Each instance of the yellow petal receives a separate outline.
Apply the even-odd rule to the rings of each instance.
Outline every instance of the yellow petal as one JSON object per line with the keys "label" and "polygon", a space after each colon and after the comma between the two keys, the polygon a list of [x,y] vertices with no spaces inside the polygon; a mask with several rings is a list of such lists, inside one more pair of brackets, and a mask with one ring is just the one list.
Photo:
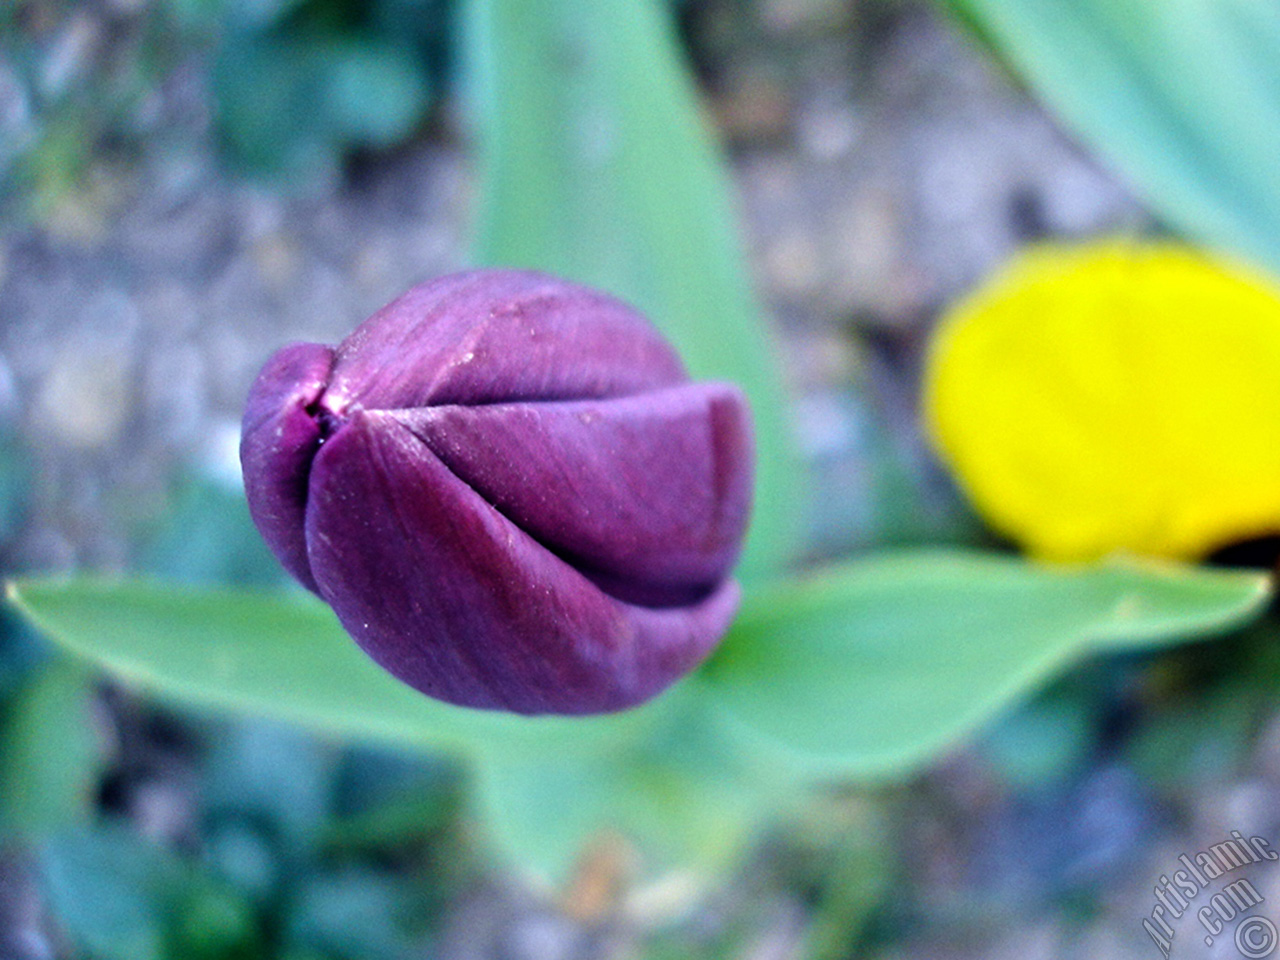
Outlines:
{"label": "yellow petal", "polygon": [[1045,246],[1030,251],[949,312],[937,331],[927,364],[924,402],[927,430],[960,484],[990,524],[1045,560],[1089,560],[1116,551],[1189,559],[1252,537],[1280,533],[1280,294],[1261,276],[1176,245],[1113,241],[1084,247]]}

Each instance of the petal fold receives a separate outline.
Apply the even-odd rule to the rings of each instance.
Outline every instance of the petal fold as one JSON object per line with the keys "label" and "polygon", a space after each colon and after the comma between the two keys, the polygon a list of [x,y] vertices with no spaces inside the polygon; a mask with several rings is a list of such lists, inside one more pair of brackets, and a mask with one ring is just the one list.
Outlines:
{"label": "petal fold", "polygon": [[308,482],[312,461],[322,442],[322,428],[311,411],[327,385],[333,362],[333,350],[319,344],[297,343],[283,348],[269,360],[252,387],[243,421],[240,454],[248,504],[253,519],[273,553],[293,576],[314,592],[316,588],[307,557],[304,528]]}
{"label": "petal fold", "polygon": [[738,602],[737,584],[727,579],[701,601],[676,608],[657,609],[619,601],[530,536],[461,479],[394,413],[358,410],[318,451],[310,475],[305,532],[311,569],[320,592],[358,643],[383,667],[424,693],[458,704],[534,713],[583,714],[621,710],[652,697],[702,661],[727,629]]}
{"label": "petal fold", "polygon": [[493,405],[474,407],[448,406],[398,412],[396,417],[422,439],[450,470],[529,535],[584,572],[613,595],[637,603],[667,607],[703,597],[728,574],[739,552],[750,505],[753,457],[749,416],[744,396],[732,384],[690,384],[618,399]]}

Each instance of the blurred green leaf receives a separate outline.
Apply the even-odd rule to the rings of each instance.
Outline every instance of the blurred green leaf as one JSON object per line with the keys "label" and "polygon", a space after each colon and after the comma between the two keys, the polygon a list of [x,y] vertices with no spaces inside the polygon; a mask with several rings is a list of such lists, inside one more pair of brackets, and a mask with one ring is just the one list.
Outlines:
{"label": "blurred green leaf", "polygon": [[1012,558],[961,552],[904,552],[851,563],[750,597],[730,634],[704,672],[704,681],[732,727],[778,755],[814,770],[867,775],[898,774],[923,763],[1078,658],[1100,651],[1160,646],[1226,630],[1260,613],[1270,595],[1270,580],[1261,574],[1214,571],[1166,564],[1115,564],[1078,568],[1042,567]]}
{"label": "blurred green leaf", "polygon": [[1159,788],[1185,789],[1188,784],[1215,785],[1248,775],[1257,730],[1262,719],[1269,715],[1274,701],[1269,693],[1261,697],[1248,676],[1231,678],[1189,698],[1181,698],[1165,704],[1145,717],[1126,745],[1126,756],[1145,784]]}
{"label": "blurred green leaf", "polygon": [[226,819],[203,826],[203,859],[210,872],[256,903],[268,903],[276,895],[284,869],[277,844],[272,842],[257,825],[243,820]]}
{"label": "blurred green leaf", "polygon": [[485,264],[539,268],[605,289],[637,305],[670,337],[697,377],[734,380],[751,398],[759,451],[755,509],[741,572],[748,579],[773,571],[789,556],[805,491],[802,471],[796,463],[774,354],[743,268],[724,174],[699,113],[694,91],[677,51],[666,5],[652,0],[563,0],[534,4],[511,0],[470,0],[467,42],[480,109],[481,204],[476,259]]}
{"label": "blurred green leaf", "polygon": [[169,921],[168,954],[171,960],[256,960],[264,956],[260,946],[262,940],[254,910],[243,897],[212,883],[196,883],[187,895],[176,906]]}
{"label": "blurred green leaf", "polygon": [[246,821],[265,829],[289,851],[308,849],[317,841],[330,813],[337,758],[333,749],[298,730],[255,719],[247,722],[234,722],[212,739],[204,769],[207,777],[202,796],[208,817],[212,820]]}
{"label": "blurred green leaf", "polygon": [[1048,695],[1037,696],[1033,701],[1003,718],[982,736],[980,747],[983,755],[996,769],[1004,782],[1016,789],[1023,790],[1057,786],[1076,774],[1087,764],[1101,737],[1103,705],[1094,698],[1075,690],[1059,689]]}
{"label": "blurred green leaf", "polygon": [[408,794],[386,801],[372,810],[333,819],[329,824],[323,839],[326,849],[341,852],[365,852],[404,848],[452,825],[458,812],[459,803],[456,794],[446,795],[439,791],[429,789],[422,793]]}
{"label": "blurred green leaf", "polygon": [[[707,863],[725,857],[761,811],[761,792],[742,782],[722,736],[700,711],[697,680],[686,681],[651,703],[619,715],[586,718],[526,717],[452,707],[416,693],[374,665],[345,634],[327,607],[309,598],[131,583],[114,585],[74,582],[60,584],[27,582],[12,591],[22,609],[58,643],[148,690],[184,701],[291,720],[322,732],[413,747],[450,750],[481,761],[482,804],[494,815],[500,842],[524,862],[556,875],[593,835],[607,828],[630,835],[659,860],[692,858]],[[260,777],[245,775],[222,784],[217,793],[258,810],[262,805]]]}
{"label": "blurred green leaf", "polygon": [[200,589],[140,582],[109,583],[29,581],[10,587],[10,597],[50,639],[146,690],[178,700],[260,716],[282,718],[331,735],[471,754],[482,747],[491,752],[537,748],[560,751],[605,750],[634,739],[666,714],[679,688],[628,713],[593,718],[527,717],[455,707],[417,693],[376,666],[345,633],[328,607],[310,596],[223,589]]}
{"label": "blurred green leaf", "polygon": [[52,916],[69,939],[95,960],[161,960],[167,956],[188,960],[252,958],[258,938],[257,921],[245,902],[169,851],[115,824],[75,829],[55,836],[41,850],[41,870]]}
{"label": "blurred green leaf", "polygon": [[33,459],[20,440],[10,428],[0,428],[0,542],[7,540],[13,536],[26,513],[32,480]]}
{"label": "blurred green leaf", "polygon": [[1280,271],[1280,182],[1274,175],[1275,158],[1280,155],[1280,6],[1271,0],[945,0],[1005,52],[1018,69],[1077,133],[1140,189],[1149,203],[1188,235]]}
{"label": "blurred green leaf", "polygon": [[456,30],[455,18],[456,0],[375,0],[371,3],[357,0],[371,30],[380,35],[395,37],[434,54],[439,54],[442,47],[452,44]]}
{"label": "blurred green leaf", "polygon": [[91,808],[94,787],[102,766],[100,746],[91,715],[92,679],[83,665],[61,657],[35,670],[7,707],[0,730],[0,829],[24,835],[42,836],[50,831],[86,820]]}
{"label": "blurred green leaf", "polygon": [[270,173],[310,174],[338,162],[349,149],[360,147],[384,148],[404,139],[423,116],[431,98],[424,65],[393,41],[290,34],[242,35],[236,42],[223,43],[213,76],[220,128],[235,154],[248,166]]}
{"label": "blurred green leaf", "polygon": [[237,31],[264,31],[279,25],[305,4],[305,0],[164,0],[166,11],[179,27],[188,30],[215,31],[221,28],[231,28]]}
{"label": "blurred green leaf", "polygon": [[801,954],[808,960],[838,960],[863,955],[862,938],[877,912],[894,893],[894,873],[901,860],[893,849],[893,830],[880,809],[864,793],[818,794],[785,823],[787,828],[771,859],[782,889],[806,891],[812,912]]}
{"label": "blurred green leaf", "polygon": [[763,819],[786,799],[792,779],[755,777],[703,710],[700,699],[691,695],[673,708],[666,724],[651,730],[648,738],[603,756],[557,757],[530,753],[489,758],[477,771],[480,804],[487,824],[515,863],[557,883],[565,880],[573,863],[593,843],[619,838],[635,846],[648,868],[681,867],[706,873],[725,869]]}
{"label": "blurred green leaf", "polygon": [[318,65],[305,44],[246,38],[243,42],[225,44],[216,61],[212,77],[218,127],[232,154],[245,166],[274,173],[320,168],[334,161],[317,119]]}
{"label": "blurred green leaf", "polygon": [[928,759],[1074,659],[1096,651],[1156,646],[1227,628],[1258,612],[1270,594],[1266,576],[1159,565],[1053,569],[1002,557],[927,551],[859,562],[755,594],[709,667],[643,708],[601,718],[530,718],[452,707],[419,695],[377,668],[342,631],[329,609],[311,598],[131,583],[26,583],[10,589],[11,599],[57,642],[149,690],[191,702],[289,719],[331,734],[454,751],[479,760],[480,799],[501,842],[525,863],[556,877],[591,838],[611,829],[636,840],[651,860],[718,865],[793,782],[792,773],[879,775],[903,772]]}
{"label": "blurred green leaf", "polygon": [[311,879],[299,893],[290,917],[288,935],[289,945],[295,949],[313,949],[327,956],[349,957],[364,960],[406,960],[413,955],[414,943],[401,917],[405,912],[402,890],[396,887],[389,878],[364,870],[352,870]]}
{"label": "blurred green leaf", "polygon": [[73,831],[55,838],[42,850],[41,865],[51,910],[60,927],[91,956],[103,960],[162,960],[166,932],[169,892],[183,885],[183,865],[166,851],[138,839],[117,826]]}
{"label": "blurred green leaf", "polygon": [[462,766],[442,758],[421,757],[367,748],[344,750],[344,765],[336,794],[337,816],[328,822],[324,839],[326,849],[338,852],[401,850],[456,826],[462,796],[468,779]]}
{"label": "blurred green leaf", "polygon": [[195,477],[183,482],[172,506],[165,514],[164,524],[143,547],[139,561],[140,569],[172,581],[194,584],[271,585],[285,583],[286,575],[252,522],[243,492],[204,478]]}
{"label": "blurred green leaf", "polygon": [[408,52],[389,45],[364,42],[347,46],[341,55],[333,58],[324,87],[324,100],[329,122],[342,139],[356,145],[374,148],[387,148],[404,139],[422,116],[429,101],[430,91],[423,71]]}
{"label": "blurred green leaf", "polygon": [[27,618],[9,604],[0,607],[0,702],[9,700],[28,682],[34,671],[48,662],[50,651],[48,644],[40,637]]}

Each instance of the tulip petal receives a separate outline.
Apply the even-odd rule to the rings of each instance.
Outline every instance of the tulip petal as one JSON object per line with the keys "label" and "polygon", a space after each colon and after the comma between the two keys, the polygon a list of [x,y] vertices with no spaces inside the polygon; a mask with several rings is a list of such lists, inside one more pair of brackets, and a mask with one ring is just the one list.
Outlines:
{"label": "tulip petal", "polygon": [[553,400],[625,395],[681,382],[687,378],[678,356],[640,313],[611,297],[534,271],[478,271],[450,275],[416,287],[379,311],[341,343],[324,406],[338,415],[356,406],[372,409],[401,409],[444,404],[479,404],[537,399]]}
{"label": "tulip petal", "polygon": [[271,550],[290,573],[311,590],[317,590],[307,557],[304,527],[308,477],[315,454],[322,442],[321,426],[310,411],[326,387],[333,362],[333,350],[320,344],[296,343],[284,348],[271,357],[252,387],[243,421],[240,455],[250,513]]}
{"label": "tulip petal", "polygon": [[737,584],[727,580],[701,602],[667,610],[642,607],[616,600],[524,532],[450,471],[427,445],[390,412],[358,411],[319,449],[310,476],[306,531],[310,564],[321,593],[359,644],[383,667],[424,693],[458,704],[534,713],[582,714],[623,709],[648,699],[701,662],[726,630],[738,603]]}
{"label": "tulip petal", "polygon": [[567,402],[435,407],[396,414],[455,474],[526,532],[621,599],[649,605],[675,605],[704,597],[729,572],[739,550],[750,506],[752,452],[749,416],[743,394],[730,384],[688,384],[625,398]]}
{"label": "tulip petal", "polygon": [[1280,297],[1271,280],[1180,246],[1112,241],[1078,247],[1048,246],[1026,253],[981,290],[952,309],[935,336],[926,372],[925,417],[935,444],[962,486],[990,523],[1042,559],[1085,562],[1117,551],[1194,560],[1230,544],[1280,533]]}

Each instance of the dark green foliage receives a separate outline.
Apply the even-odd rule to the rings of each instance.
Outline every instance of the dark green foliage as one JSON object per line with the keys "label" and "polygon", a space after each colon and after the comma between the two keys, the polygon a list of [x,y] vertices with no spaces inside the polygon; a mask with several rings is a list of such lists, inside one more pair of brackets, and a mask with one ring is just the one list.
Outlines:
{"label": "dark green foliage", "polygon": [[214,39],[211,76],[217,128],[232,158],[252,170],[307,179],[360,150],[391,148],[407,139],[424,119],[434,92],[445,81],[452,10],[449,0],[283,0],[272,3],[249,3],[238,0],[171,0],[175,15]]}
{"label": "dark green foliage", "polygon": [[158,960],[181,957],[193,960],[247,958],[261,955],[255,948],[259,935],[257,921],[243,899],[192,864],[157,845],[136,836],[122,826],[102,825],[64,833],[46,845],[40,859],[44,888],[55,919],[62,931],[92,956],[104,960]]}
{"label": "dark green foliage", "polygon": [[[291,184],[304,184],[330,173],[360,151],[390,149],[408,140],[422,124],[437,92],[447,81],[452,0],[313,0],[167,0],[115,15],[65,2],[24,0],[6,8],[0,23],[0,85],[8,107],[0,125],[0,197],[17,198],[36,216],[45,216],[80,186],[94,157],[155,152],[179,157],[214,145],[231,166],[253,174],[286,177]],[[208,98],[207,114],[192,96]]]}

